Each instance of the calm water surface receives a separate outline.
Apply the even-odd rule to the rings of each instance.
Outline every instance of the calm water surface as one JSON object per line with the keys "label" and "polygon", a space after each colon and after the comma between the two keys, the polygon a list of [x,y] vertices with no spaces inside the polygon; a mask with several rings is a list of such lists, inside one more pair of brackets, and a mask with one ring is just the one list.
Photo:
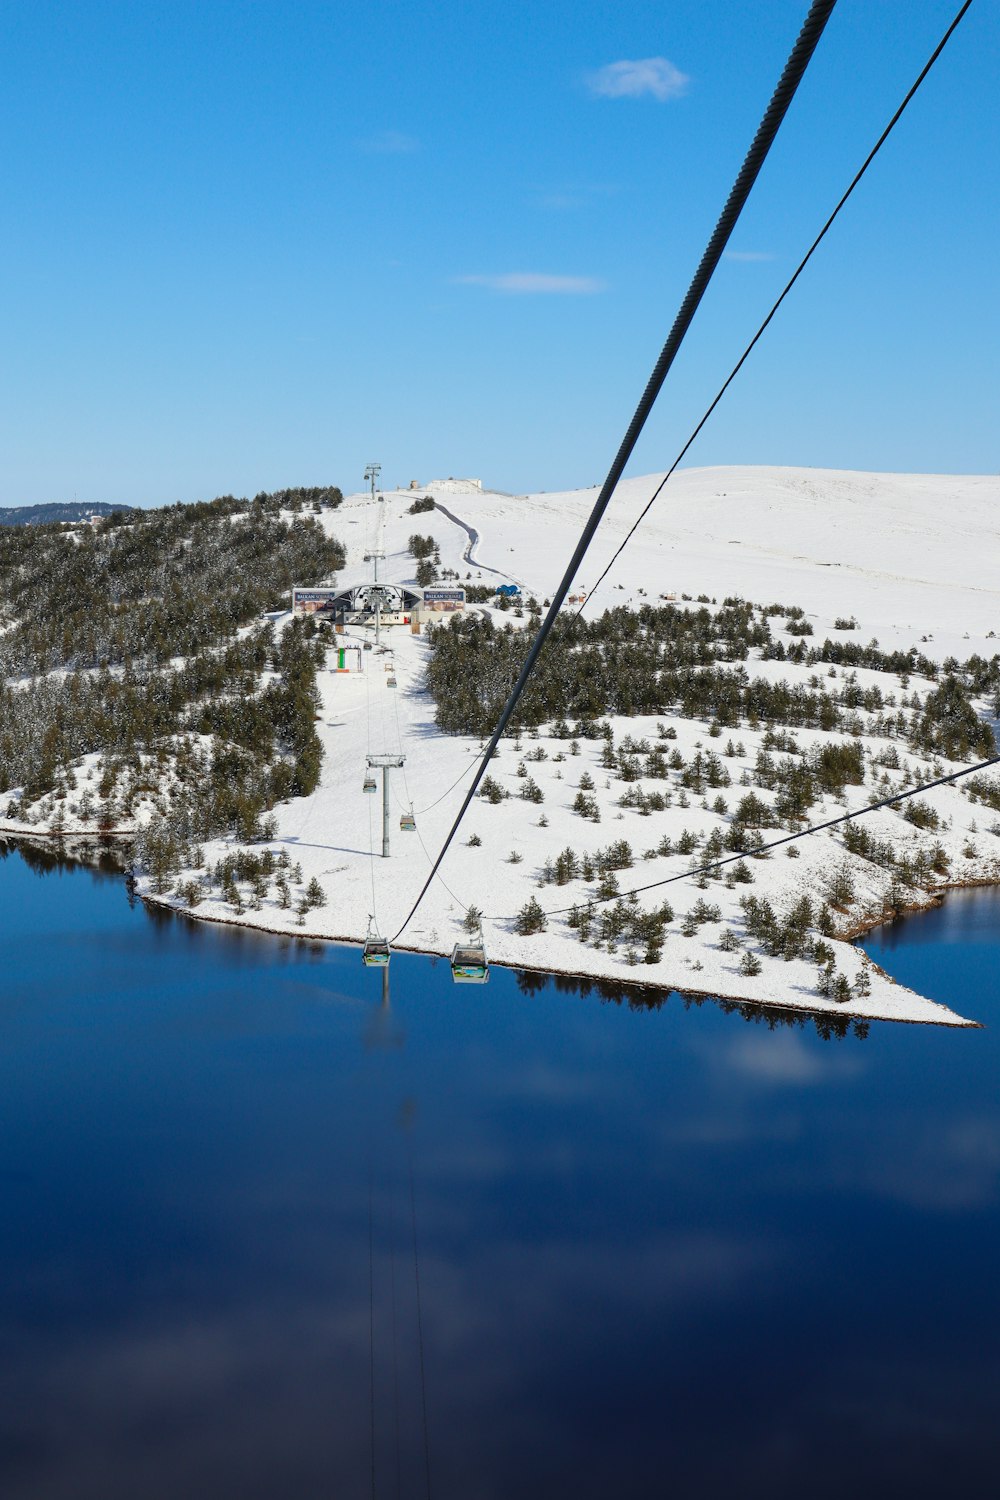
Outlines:
{"label": "calm water surface", "polygon": [[772,1028],[711,1005],[639,1008],[494,971],[489,987],[452,987],[446,965],[394,956],[389,1001],[353,951],[235,934],[129,909],[120,880],[77,869],[41,874],[13,853],[0,867],[4,955],[0,1073],[0,1490],[6,1500],[211,1500],[369,1496],[374,1494],[452,1500],[505,1497],[993,1495],[1000,1446],[1000,1296],[998,1282],[1000,904],[995,893],[970,893],[867,944],[889,970],[988,1023],[973,1033],[887,1025],[825,1041],[811,1025]]}

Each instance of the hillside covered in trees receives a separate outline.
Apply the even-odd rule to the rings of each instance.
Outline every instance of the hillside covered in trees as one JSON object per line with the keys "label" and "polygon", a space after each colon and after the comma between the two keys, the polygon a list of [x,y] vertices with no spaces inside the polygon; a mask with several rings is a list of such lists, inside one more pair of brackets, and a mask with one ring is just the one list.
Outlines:
{"label": "hillside covered in trees", "polygon": [[[1000,879],[1000,790],[991,771],[928,790],[927,783],[992,756],[992,723],[1000,712],[1000,658],[991,621],[967,638],[951,624],[943,646],[930,617],[874,640],[854,590],[833,589],[825,609],[652,591],[661,581],[649,562],[629,593],[593,619],[564,612],[497,758],[449,851],[445,882],[435,882],[403,934],[403,945],[440,954],[481,922],[491,961],[824,1012],[824,1016],[958,1021],[867,966],[849,937],[889,916],[932,903],[947,886]],[[426,854],[445,838],[461,786],[511,686],[545,602],[544,589],[498,598],[469,555],[469,526],[436,515],[427,536],[415,530],[414,496],[302,491],[167,510],[78,528],[50,528],[0,543],[3,585],[0,827],[13,834],[115,835],[132,853],[137,892],[200,916],[299,934],[359,940],[373,915],[379,932],[396,932],[426,877]],[[322,621],[288,617],[287,585],[363,580],[377,514],[391,575],[407,583],[421,563],[462,580],[471,606],[464,616],[416,633],[401,628],[344,672]],[[382,859],[377,800],[363,795],[365,758],[374,750],[403,758],[390,803],[391,859]],[[503,541],[528,542],[509,501]],[[785,839],[832,818],[825,829],[786,846]],[[918,787],[921,796],[874,807]]]}
{"label": "hillside covered in trees", "polygon": [[[971,696],[992,695],[1000,717],[1000,656],[944,661],[942,668],[916,650],[888,652],[844,638],[811,645],[805,635],[813,633],[800,608],[775,604],[759,608],[734,597],[716,608],[668,605],[609,610],[591,622],[575,615],[558,620],[515,714],[512,727],[533,728],[551,720],[591,720],[600,715],[654,715],[670,713],[714,723],[719,730],[757,724],[853,733],[864,733],[901,739],[915,751],[964,760],[994,753],[993,731],[978,715]],[[528,631],[506,622],[500,628],[488,614],[469,614],[434,632],[428,683],[437,704],[437,724],[446,731],[481,735],[491,732],[520,670],[539,616],[528,617]],[[832,667],[873,671],[907,680],[912,673],[937,685],[914,702],[905,695],[901,703],[877,682],[865,688],[852,684],[832,693],[817,673]],[[787,679],[747,668],[752,654],[755,663],[784,662],[792,669]],[[770,621],[778,616],[792,642],[771,635]],[[803,681],[802,667],[814,669]]]}
{"label": "hillside covered in trees", "polygon": [[318,780],[321,749],[314,731],[316,646],[311,622],[293,622],[277,637],[265,613],[286,607],[290,585],[327,579],[343,564],[343,548],[323,531],[313,512],[340,504],[340,490],[326,487],[141,511],[115,512],[95,525],[18,527],[0,531],[0,792],[8,819],[58,822],[59,806],[75,783],[82,759],[89,756],[93,791],[86,796],[105,832],[130,821],[142,796],[154,798],[158,818],[176,821],[194,838],[230,830],[253,837],[263,813],[282,797],[312,789]]}

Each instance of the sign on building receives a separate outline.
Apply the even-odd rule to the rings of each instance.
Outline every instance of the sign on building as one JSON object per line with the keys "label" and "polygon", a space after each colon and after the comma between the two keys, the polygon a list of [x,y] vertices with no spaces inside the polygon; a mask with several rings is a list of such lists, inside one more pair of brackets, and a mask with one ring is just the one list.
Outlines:
{"label": "sign on building", "polygon": [[464,588],[425,588],[423,594],[423,602],[425,610],[432,612],[446,612],[465,609],[466,600]]}
{"label": "sign on building", "polygon": [[319,587],[307,588],[292,587],[292,614],[306,614],[331,609],[334,601],[340,591],[334,587]]}

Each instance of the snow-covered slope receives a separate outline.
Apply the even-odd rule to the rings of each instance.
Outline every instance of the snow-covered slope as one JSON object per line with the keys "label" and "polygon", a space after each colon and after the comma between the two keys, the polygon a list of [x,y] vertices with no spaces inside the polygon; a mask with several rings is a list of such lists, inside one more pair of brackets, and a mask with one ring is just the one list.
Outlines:
{"label": "snow-covered slope", "polygon": [[[691,594],[803,605],[820,640],[838,617],[854,615],[860,624],[852,639],[878,638],[884,647],[918,645],[929,656],[992,654],[991,632],[1000,627],[995,526],[1000,487],[992,477],[914,476],[748,468],[690,470],[676,475],[598,595],[587,602],[588,614],[615,604]],[[467,784],[478,741],[439,735],[422,681],[426,641],[400,630],[392,636],[398,689],[387,689],[385,664],[366,652],[366,676],[325,676],[322,734],[325,750],[322,785],[313,797],[279,809],[280,841],[325,888],[329,905],[308,915],[306,931],[360,938],[372,911],[382,932],[393,935],[412,903]],[[509,919],[537,891],[544,908],[564,908],[579,892],[536,887],[541,864],[567,844],[599,846],[627,835],[640,853],[650,823],[611,808],[601,827],[588,830],[569,809],[582,769],[593,773],[601,796],[605,780],[593,764],[599,747],[584,744],[579,759],[554,760],[566,747],[542,737],[522,750],[546,748],[547,762],[530,766],[547,799],[541,808],[513,798],[497,807],[477,802],[436,883],[400,942],[427,952],[447,953],[459,935],[462,912],[472,902],[487,914],[486,939],[494,961],[579,971],[816,1009],[815,969],[804,962],[767,964],[759,979],[743,975],[708,927],[698,939],[668,941],[660,964],[638,971],[614,956],[581,947],[558,918],[542,936],[518,938]],[[443,564],[465,580],[494,583],[498,572],[544,600],[558,580],[595,495],[590,491],[512,496],[451,482],[421,487],[443,508],[411,516],[414,492],[390,492],[384,503],[385,578],[412,582],[415,565],[406,548],[411,533],[434,534]],[[624,481],[576,587],[591,585],[662,476]],[[360,493],[324,520],[348,545],[344,584],[366,580],[378,506]],[[809,841],[796,865],[777,859],[757,866],[757,893],[814,890],[836,849]],[[405,771],[393,774],[392,856],[381,859],[381,797],[361,794],[368,750],[405,753]],[[853,1013],[941,1021],[947,1013],[875,975],[871,998],[851,1005]],[[641,865],[620,879],[623,889],[684,867],[677,859]],[[494,773],[513,788],[518,754],[505,744]],[[239,918],[294,929],[294,916],[265,909]],[[680,916],[699,895],[688,882],[668,891]],[[838,965],[853,978],[859,956],[838,943]],[[686,755],[705,737],[703,725],[681,730]],[[399,815],[412,806],[417,815],[417,835],[399,831]],[[966,810],[957,793],[944,792],[941,815]],[[651,734],[649,721],[622,722],[615,733]],[[687,819],[679,809],[656,820],[676,831]],[[744,734],[746,764],[752,763],[760,735]],[[993,858],[992,837],[976,859]],[[737,916],[736,896],[720,902]]]}
{"label": "snow-covered slope", "polygon": [[[858,620],[850,640],[921,650],[929,658],[993,656],[1000,619],[996,526],[1000,485],[994,477],[878,475],[791,469],[717,468],[684,471],[672,479],[649,517],[586,611],[594,617],[612,605],[703,595],[802,606],[820,642],[844,616]],[[677,916],[658,963],[628,965],[625,955],[582,945],[560,915],[537,937],[517,936],[512,918],[533,894],[550,913],[587,898],[584,885],[538,887],[542,867],[568,845],[593,852],[619,838],[631,841],[637,864],[618,878],[623,890],[685,871],[688,860],[646,847],[697,822],[704,832],[725,820],[698,797],[651,818],[618,807],[622,786],[599,767],[600,743],[583,741],[577,755],[543,731],[503,750],[492,772],[512,795],[498,806],[476,801],[442,871],[399,945],[441,955],[450,952],[469,904],[485,912],[484,933],[492,961],[648,983],[814,1011],[846,1009],[817,995],[814,963],[767,960],[759,977],[740,972],[740,954],[719,945],[727,927],[740,926],[739,892],[714,883],[703,897],[721,913],[687,937],[677,930],[702,893],[686,878],[666,890]],[[365,651],[363,675],[321,672],[323,769],[315,794],[277,807],[278,832],[271,844],[301,866],[301,886],[318,879],[327,904],[300,917],[274,894],[238,913],[217,896],[201,901],[196,914],[307,935],[361,939],[372,913],[381,932],[392,937],[410,909],[467,786],[480,741],[438,732],[424,680],[427,640],[400,627],[388,633],[392,657]],[[558,583],[596,491],[510,496],[451,481],[386,495],[384,505],[354,494],[322,521],[347,547],[344,586],[367,581],[381,513],[382,578],[413,584],[416,564],[406,547],[411,534],[434,535],[442,564],[464,582],[516,581],[542,601]],[[1000,839],[957,790],[931,794],[956,881],[1000,879]],[[799,858],[754,861],[754,893],[782,906],[802,892],[815,895],[845,856],[841,844],[820,836],[801,843]],[[574,589],[588,591],[662,476],[623,482]],[[956,1023],[960,1018],[875,973],[870,992],[845,1007],[853,1015]],[[404,754],[405,767],[392,775],[391,858],[381,859],[381,796],[362,793],[369,753]],[[725,762],[737,797],[740,777],[752,769],[764,730],[738,730],[739,749]],[[678,747],[688,761],[698,748],[722,750],[703,723],[674,719]],[[595,781],[601,825],[582,820],[571,807],[584,771]],[[874,910],[882,898],[875,872],[860,859],[853,870],[859,901]],[[538,805],[518,798],[518,764],[525,758],[545,800]],[[655,720],[615,720],[615,736],[656,739]],[[838,968],[852,982],[861,958],[847,943],[836,943]],[[888,812],[868,820],[874,835],[900,834],[900,820]],[[751,661],[750,670],[775,679],[809,669]],[[419,495],[436,496],[441,508],[412,515],[408,509]],[[413,808],[418,832],[401,832],[399,816]],[[915,851],[930,836],[902,826]],[[856,788],[851,807],[867,802],[869,788]],[[222,844],[204,850],[210,862],[227,852]]]}
{"label": "snow-covered slope", "polygon": [[[1000,627],[1000,479],[996,476],[900,475],[784,468],[720,467],[679,471],[669,482],[594,602],[599,609],[628,598],[683,592],[799,604],[826,629],[836,616],[856,614],[863,640],[876,635],[883,647],[908,646],[932,634],[935,648],[926,655],[966,657]],[[480,532],[480,558],[517,576],[541,598],[558,581],[597,493],[596,489],[513,497],[471,489],[461,498],[452,490],[441,500]],[[656,474],[622,481],[575,585],[591,586],[664,476]]]}

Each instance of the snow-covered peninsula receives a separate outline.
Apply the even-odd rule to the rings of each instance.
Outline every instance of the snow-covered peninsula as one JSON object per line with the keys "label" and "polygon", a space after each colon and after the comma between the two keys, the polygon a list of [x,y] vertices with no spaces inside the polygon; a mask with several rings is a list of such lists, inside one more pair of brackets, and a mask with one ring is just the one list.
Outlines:
{"label": "snow-covered peninsula", "polygon": [[[967,1024],[960,1016],[889,981],[845,939],[892,913],[927,904],[950,885],[1000,881],[1000,778],[995,771],[864,817],[861,841],[835,827],[759,857],[754,846],[960,768],[981,754],[955,758],[929,738],[921,749],[911,733],[953,664],[995,658],[1000,614],[995,523],[1000,486],[994,477],[885,475],[797,469],[713,468],[678,473],[598,593],[592,586],[661,476],[624,481],[574,591],[586,622],[611,609],[677,609],[711,623],[727,608],[761,639],[740,661],[716,639],[712,661],[733,661],[745,681],[787,686],[815,707],[791,726],[752,712],[731,720],[699,712],[598,712],[593,734],[572,722],[543,722],[507,739],[441,870],[397,947],[449,955],[470,907],[478,910],[491,962],[856,1017]],[[200,863],[162,878],[149,870],[138,878],[141,894],[208,918],[312,937],[361,940],[370,920],[390,938],[404,922],[467,787],[481,744],[479,734],[445,733],[426,677],[433,641],[404,625],[382,631],[391,651],[350,654],[359,670],[339,671],[338,651],[364,631],[328,638],[315,727],[324,752],[316,789],[278,802],[264,841],[212,840],[199,847]],[[347,551],[338,587],[366,582],[379,516],[384,580],[414,585],[413,533],[433,536],[441,578],[482,588],[515,582],[524,602],[512,609],[477,601],[467,611],[520,630],[558,581],[595,492],[510,496],[453,479],[386,493],[382,503],[360,493],[322,514],[321,524]],[[103,757],[82,755],[65,794],[22,804],[17,791],[0,802],[9,834],[95,833]],[[131,837],[166,809],[177,764],[160,750],[110,832]],[[405,757],[392,776],[391,853],[383,859],[381,798],[362,791],[368,754]],[[734,822],[749,839],[745,858],[707,877],[690,873],[700,864],[732,853]],[[970,700],[983,721],[996,713],[985,675]],[[798,767],[813,778],[802,807],[788,805]],[[188,765],[211,748],[195,736],[185,749]],[[795,910],[813,938],[797,946]],[[814,716],[817,702],[831,705],[826,726]],[[413,499],[425,496],[436,505],[414,515]],[[288,627],[288,614],[272,616],[277,637]],[[840,757],[850,770],[823,775]],[[863,663],[855,649],[879,643]],[[523,916],[535,901],[543,922]]]}

